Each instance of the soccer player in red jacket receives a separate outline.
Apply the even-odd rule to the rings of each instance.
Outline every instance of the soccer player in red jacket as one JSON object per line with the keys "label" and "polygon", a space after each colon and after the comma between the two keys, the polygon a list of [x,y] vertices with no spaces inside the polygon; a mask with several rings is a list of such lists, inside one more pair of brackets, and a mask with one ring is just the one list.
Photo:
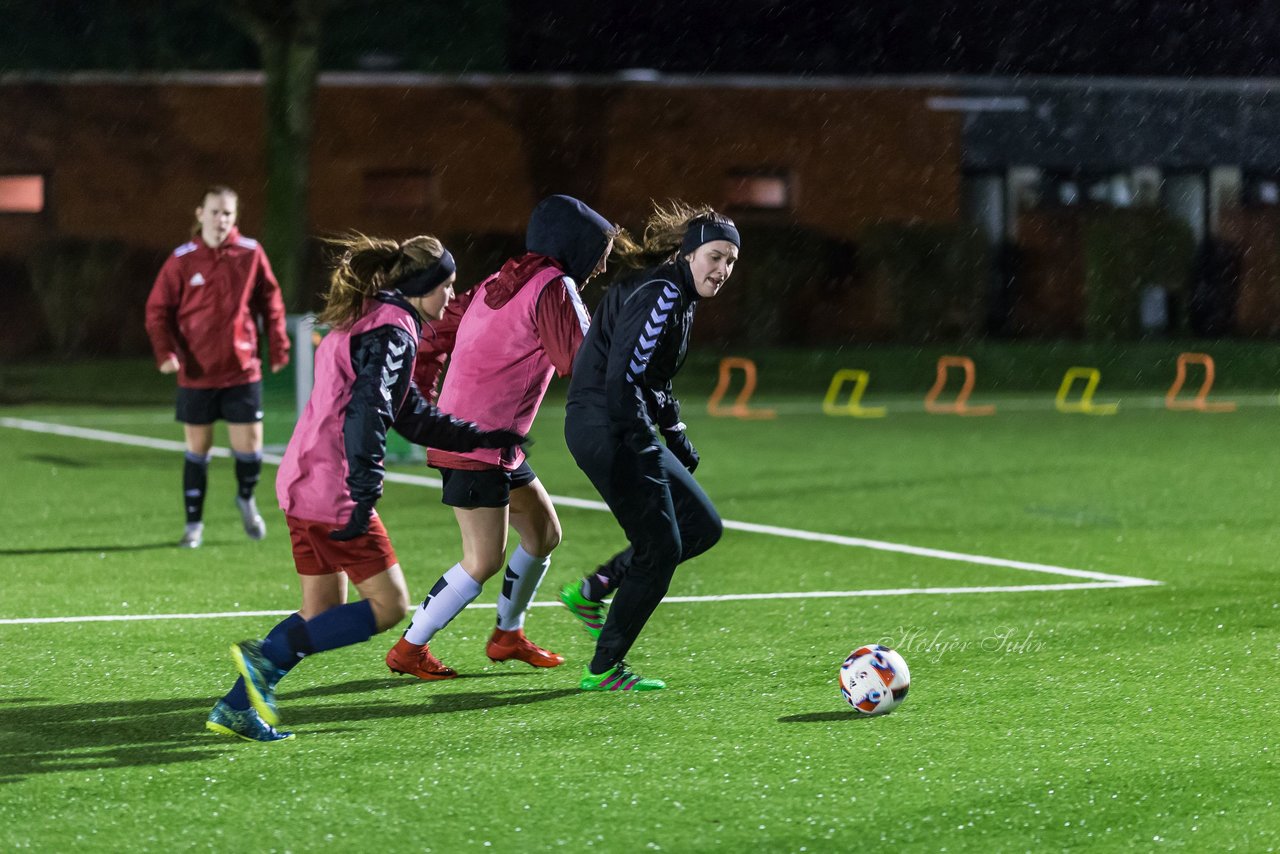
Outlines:
{"label": "soccer player in red jacket", "polygon": [[254,491],[262,470],[262,367],[258,337],[259,320],[267,336],[271,371],[278,372],[288,364],[290,347],[281,292],[266,255],[257,241],[241,235],[236,226],[238,196],[225,185],[208,188],[195,212],[193,239],[175,249],[160,270],[146,305],[146,325],[160,373],[177,375],[176,420],[184,424],[186,446],[183,479],[186,526],[180,547],[199,548],[203,537],[203,511],[214,421],[226,420],[238,486],[237,504],[247,536],[258,541],[266,535],[266,526],[255,504]]}

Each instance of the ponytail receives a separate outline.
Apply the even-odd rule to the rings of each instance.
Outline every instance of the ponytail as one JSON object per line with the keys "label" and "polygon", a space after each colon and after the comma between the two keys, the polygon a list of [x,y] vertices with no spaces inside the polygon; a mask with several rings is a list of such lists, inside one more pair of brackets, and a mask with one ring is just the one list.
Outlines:
{"label": "ponytail", "polygon": [[366,313],[368,300],[381,290],[394,288],[396,283],[431,266],[442,258],[446,251],[439,240],[429,235],[422,235],[403,241],[367,236],[357,232],[324,241],[334,249],[333,267],[328,288],[324,296],[325,304],[316,321],[337,328],[348,327]]}
{"label": "ponytail", "polygon": [[654,201],[654,209],[645,225],[642,242],[637,243],[625,231],[615,238],[613,256],[618,263],[635,268],[644,268],[668,261],[680,250],[687,230],[692,223],[702,222],[732,225],[732,220],[718,213],[708,205],[692,205],[676,200],[669,200],[665,205]]}

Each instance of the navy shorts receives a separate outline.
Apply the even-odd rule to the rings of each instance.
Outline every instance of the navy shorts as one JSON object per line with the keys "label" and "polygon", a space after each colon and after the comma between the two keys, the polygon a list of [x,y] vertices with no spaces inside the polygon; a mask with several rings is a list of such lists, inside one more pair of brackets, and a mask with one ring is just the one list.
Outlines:
{"label": "navy shorts", "polygon": [[258,382],[223,388],[202,389],[179,387],[176,406],[176,420],[184,424],[207,425],[219,420],[237,424],[261,422],[263,418],[262,403],[262,383]]}
{"label": "navy shorts", "polygon": [[526,459],[514,470],[509,471],[501,468],[474,470],[440,468],[443,484],[442,502],[450,506],[466,508],[489,507],[493,508],[509,506],[511,490],[526,486],[537,478]]}

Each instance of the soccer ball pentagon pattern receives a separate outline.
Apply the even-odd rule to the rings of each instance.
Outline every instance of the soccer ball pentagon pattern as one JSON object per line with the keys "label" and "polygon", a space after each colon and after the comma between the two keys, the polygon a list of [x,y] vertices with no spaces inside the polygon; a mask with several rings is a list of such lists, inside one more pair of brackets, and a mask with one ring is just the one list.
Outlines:
{"label": "soccer ball pentagon pattern", "polygon": [[910,683],[910,675],[906,662],[898,652],[884,645],[873,644],[857,648],[844,660],[839,672],[839,682],[843,698],[859,713],[870,716],[888,713],[901,704],[907,695]]}

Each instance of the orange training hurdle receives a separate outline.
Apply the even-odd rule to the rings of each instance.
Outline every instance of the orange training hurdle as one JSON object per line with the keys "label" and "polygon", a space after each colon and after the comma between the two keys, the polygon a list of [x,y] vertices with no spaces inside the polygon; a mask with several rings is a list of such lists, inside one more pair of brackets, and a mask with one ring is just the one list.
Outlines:
{"label": "orange training hurdle", "polygon": [[[994,414],[997,408],[993,405],[969,407],[967,401],[974,387],[976,372],[972,359],[968,357],[947,355],[939,358],[937,365],[937,372],[935,384],[925,397],[924,405],[927,412],[934,414],[955,414],[965,416],[978,416]],[[964,383],[955,400],[950,403],[938,403],[937,399],[946,384],[948,367],[958,367],[964,370],[965,376]]]}
{"label": "orange training hurdle", "polygon": [[[1235,402],[1208,402],[1207,397],[1215,379],[1215,368],[1213,359],[1207,354],[1191,352],[1184,352],[1178,355],[1176,370],[1176,377],[1165,397],[1166,408],[1172,410],[1191,410],[1207,412],[1216,411],[1223,412],[1236,410],[1237,406]],[[1187,366],[1190,362],[1203,365],[1205,373],[1203,383],[1194,398],[1187,400],[1178,400],[1177,397],[1186,380]]]}
{"label": "orange training hurdle", "polygon": [[[708,414],[717,417],[733,417],[743,419],[771,419],[777,416],[773,409],[751,409],[748,405],[748,401],[754,392],[757,382],[757,371],[755,363],[750,359],[738,357],[725,357],[720,361],[718,383],[708,403]],[[731,407],[721,406],[721,401],[727,392],[732,378],[732,372],[735,367],[741,369],[745,375],[744,385]]]}

